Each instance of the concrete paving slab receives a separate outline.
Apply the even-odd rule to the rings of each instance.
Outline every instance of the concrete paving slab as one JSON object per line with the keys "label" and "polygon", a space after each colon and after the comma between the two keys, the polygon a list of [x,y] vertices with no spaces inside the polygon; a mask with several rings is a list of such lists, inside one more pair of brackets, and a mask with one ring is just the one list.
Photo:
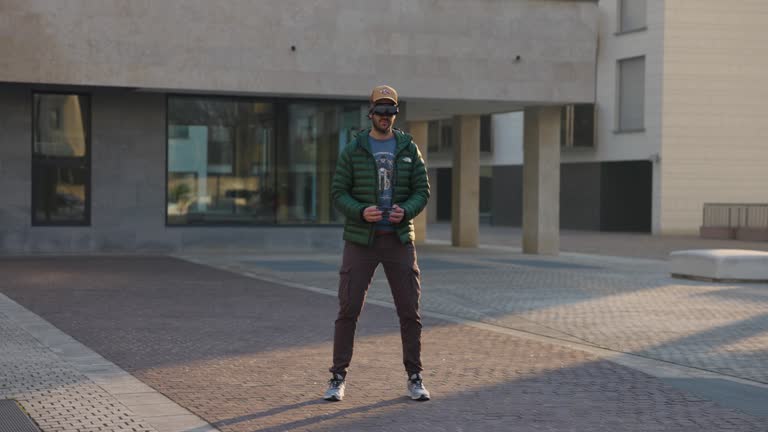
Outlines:
{"label": "concrete paving slab", "polygon": [[173,402],[165,396],[155,391],[150,392],[140,393],[128,393],[117,395],[115,395],[116,399],[125,405],[129,407],[148,405],[161,405]]}
{"label": "concrete paving slab", "polygon": [[171,415],[167,416],[156,416],[146,418],[159,430],[185,432],[218,432],[218,429],[215,428],[200,420],[200,418],[194,415]]}
{"label": "concrete paving slab", "polygon": [[[173,423],[163,420],[163,424],[171,424],[169,429],[149,427],[157,416],[180,415],[196,417],[199,423],[187,422],[201,431],[214,431],[212,427],[100,356],[0,293],[0,393],[0,397],[14,397],[46,431],[178,432]],[[136,393],[126,394],[124,399],[108,391],[109,387],[119,390],[130,388],[142,390],[137,410],[147,413],[146,418],[135,412],[133,402],[137,402]],[[146,408],[146,401],[154,404],[153,408]],[[45,340],[53,342],[50,346],[45,344]],[[101,387],[97,382],[107,383]]]}
{"label": "concrete paving slab", "polygon": [[29,318],[32,314],[0,293],[0,302],[3,306],[3,311],[0,315],[0,398],[14,398],[44,431],[83,430],[94,430],[95,425],[98,429],[119,432],[156,432],[151,427],[133,417],[129,410],[115,401],[102,389],[43,344],[14,320],[16,316],[23,316],[25,322],[30,322]]}
{"label": "concrete paving slab", "polygon": [[[145,419],[151,419],[157,417],[165,417],[172,416],[176,417],[181,416],[189,416],[189,411],[170,401],[167,402],[152,404],[145,404],[133,405],[131,408],[132,412]],[[196,419],[199,423],[200,419],[195,416]]]}

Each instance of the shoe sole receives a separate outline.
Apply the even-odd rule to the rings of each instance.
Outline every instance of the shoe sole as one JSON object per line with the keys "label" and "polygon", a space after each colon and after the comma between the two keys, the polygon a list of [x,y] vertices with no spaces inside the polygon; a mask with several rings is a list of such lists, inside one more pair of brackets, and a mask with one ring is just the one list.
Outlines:
{"label": "shoe sole", "polygon": [[411,397],[412,400],[417,401],[423,402],[424,401],[429,401],[431,398],[425,395],[423,395],[417,398],[415,398]]}
{"label": "shoe sole", "polygon": [[343,399],[335,396],[331,396],[333,397],[324,398],[324,400],[332,402],[338,402],[342,400]]}

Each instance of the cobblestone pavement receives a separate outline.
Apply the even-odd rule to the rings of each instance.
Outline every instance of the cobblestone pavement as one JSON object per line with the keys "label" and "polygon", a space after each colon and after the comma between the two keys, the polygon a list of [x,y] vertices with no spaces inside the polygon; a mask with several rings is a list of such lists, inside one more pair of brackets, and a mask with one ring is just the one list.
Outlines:
{"label": "cobblestone pavement", "polygon": [[[754,242],[732,240],[706,239],[695,236],[670,235],[664,236],[656,236],[645,233],[626,233],[571,230],[560,230],[560,245],[562,251],[588,254],[659,259],[664,260],[668,258],[670,252],[675,250],[696,249],[744,249],[768,251],[768,241]],[[479,243],[483,245],[516,247],[520,248],[522,244],[522,235],[520,227],[496,226],[482,224],[479,229]],[[427,233],[430,240],[446,242],[451,242],[451,227],[449,223],[435,223],[429,225]]]}
{"label": "cobblestone pavement", "polygon": [[[16,399],[44,432],[155,432],[153,428],[136,419],[134,414],[121,404],[105,390],[58,356],[7,316],[4,307],[0,307],[0,399]],[[0,306],[8,306],[4,300]]]}
{"label": "cobblestone pavement", "polygon": [[[423,276],[423,306],[425,310],[602,347],[768,384],[768,284],[717,284],[669,278],[666,262],[582,255],[558,257],[528,256],[501,250],[477,249],[460,249],[438,246],[419,247],[419,258]],[[282,280],[305,284],[335,292],[338,281],[338,256],[316,254],[279,257],[251,255],[196,256],[191,258],[217,266]],[[369,298],[392,302],[383,271],[377,271]]]}
{"label": "cobblestone pavement", "polygon": [[[398,326],[393,310],[369,303],[360,322],[353,366],[349,376],[348,398],[338,404],[319,401],[327,378],[336,298],[169,258],[20,258],[0,267],[1,291],[156,389],[224,431],[476,431],[614,431],[767,431],[766,418],[753,417],[680,391],[650,376],[577,350],[432,318],[425,319],[424,358],[428,371],[425,378],[435,400],[417,404],[404,397],[405,378],[402,371]],[[310,278],[314,287],[334,283],[333,257],[278,257],[234,256],[220,258],[219,264],[277,275]],[[462,273],[469,284],[452,295],[465,300],[491,282],[482,270],[487,257],[459,257],[436,250],[425,254],[433,258],[431,274],[425,282],[425,298],[437,297],[432,290],[438,276],[448,279]],[[611,271],[596,271],[605,289],[621,278]],[[468,309],[487,315],[485,294],[478,295],[481,301],[470,303]],[[529,311],[546,309],[551,304],[525,300]],[[577,277],[549,269],[563,285]],[[370,294],[376,298],[384,288],[376,284]],[[462,303],[445,295],[445,305]],[[506,298],[501,290],[489,298]],[[331,267],[322,271],[302,272],[308,266],[315,270]],[[430,261],[424,258],[425,273]]]}

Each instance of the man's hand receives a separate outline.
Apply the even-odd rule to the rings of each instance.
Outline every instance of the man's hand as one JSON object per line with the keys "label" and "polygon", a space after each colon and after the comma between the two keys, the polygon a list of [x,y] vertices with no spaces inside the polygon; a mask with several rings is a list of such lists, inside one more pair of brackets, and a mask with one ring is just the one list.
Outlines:
{"label": "man's hand", "polygon": [[[363,218],[366,222],[373,223],[378,222],[382,220],[382,212],[375,206],[370,206],[365,208],[363,212]],[[391,216],[390,219],[391,221]]]}
{"label": "man's hand", "polygon": [[396,204],[394,204],[390,213],[389,219],[388,219],[391,223],[396,224],[400,223],[403,219],[405,215],[405,210],[400,207]]}

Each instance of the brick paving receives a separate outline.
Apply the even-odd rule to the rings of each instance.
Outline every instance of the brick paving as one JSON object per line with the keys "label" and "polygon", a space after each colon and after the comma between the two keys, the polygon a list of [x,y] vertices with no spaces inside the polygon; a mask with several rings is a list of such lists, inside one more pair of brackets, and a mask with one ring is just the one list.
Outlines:
{"label": "brick paving", "polygon": [[[697,236],[670,235],[658,236],[642,233],[602,232],[575,230],[560,230],[560,246],[562,251],[588,254],[659,259],[666,260],[671,251],[690,249],[744,249],[768,251],[768,241],[757,242],[701,238]],[[522,233],[520,227],[494,226],[484,224],[479,227],[479,243],[483,245],[517,247],[522,247]],[[431,240],[451,242],[451,227],[449,223],[435,223],[428,226],[427,237]]]}
{"label": "brick paving", "polygon": [[[419,249],[425,289],[423,303],[425,310],[602,347],[768,384],[768,314],[765,307],[768,302],[768,284],[717,284],[669,278],[666,262],[659,261],[588,256],[534,257],[496,250],[474,250],[429,246]],[[265,265],[252,255],[202,256],[195,257],[211,264],[277,279],[296,282],[334,291],[338,278],[334,271],[301,271],[301,263],[291,268],[288,264],[293,260],[325,262],[329,267],[338,266],[338,257],[315,254],[285,256],[283,267]],[[378,271],[369,298],[391,302],[385,278]]]}
{"label": "brick paving", "polygon": [[[338,403],[319,402],[327,378],[336,301],[331,297],[168,258],[70,257],[62,258],[23,258],[0,261],[0,291],[224,431],[324,431],[328,430],[383,431],[535,431],[621,430],[626,431],[768,431],[766,419],[746,415],[669,387],[656,378],[576,350],[435,319],[425,319],[424,360],[428,370],[425,378],[435,400],[418,404],[405,398],[398,327],[394,310],[368,304],[361,320],[346,401]],[[462,298],[472,298],[468,308],[482,315],[498,292],[487,298],[466,287],[443,297],[446,305],[459,304]],[[277,274],[285,273],[257,267],[258,258],[218,257],[220,264]],[[292,275],[312,278],[314,284],[332,283],[333,273],[293,271]],[[425,299],[434,295],[437,277],[456,275],[443,269],[425,281]],[[605,290],[621,278],[605,271]],[[379,283],[371,291],[371,297],[387,296]],[[552,305],[531,303],[526,303],[531,311]],[[465,278],[481,280],[479,272],[465,274]],[[559,275],[562,284],[574,277]],[[313,261],[333,260],[314,255]],[[543,274],[562,272],[542,269]]]}
{"label": "brick paving", "polygon": [[43,432],[152,432],[156,430],[140,421],[101,387],[76,370],[24,330],[15,322],[10,320],[4,313],[0,312],[0,399],[16,399],[37,423]]}

